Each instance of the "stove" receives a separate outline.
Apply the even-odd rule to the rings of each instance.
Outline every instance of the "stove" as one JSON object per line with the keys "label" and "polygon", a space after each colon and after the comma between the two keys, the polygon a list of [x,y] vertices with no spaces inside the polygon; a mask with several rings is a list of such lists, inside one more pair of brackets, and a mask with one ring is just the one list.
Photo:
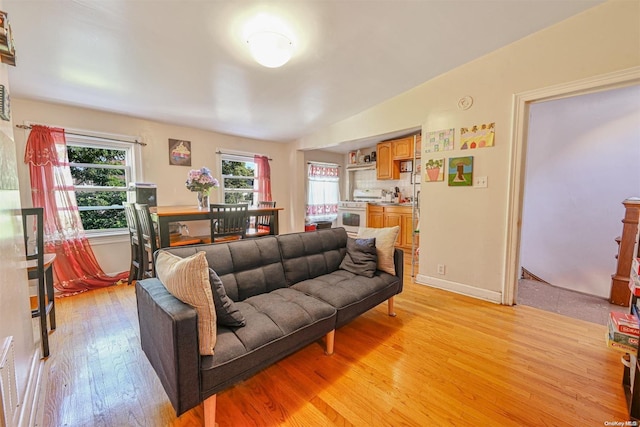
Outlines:
{"label": "stove", "polygon": [[366,211],[367,203],[376,202],[381,202],[383,199],[383,189],[370,189],[360,190],[356,189],[353,193],[353,200],[340,201],[338,204],[338,226],[345,228],[349,234],[357,233],[359,227],[367,227],[366,218]]}
{"label": "stove", "polygon": [[353,193],[353,200],[339,201],[339,207],[350,208],[366,208],[366,204],[373,202],[379,202],[383,201],[384,190],[380,189],[355,189]]}

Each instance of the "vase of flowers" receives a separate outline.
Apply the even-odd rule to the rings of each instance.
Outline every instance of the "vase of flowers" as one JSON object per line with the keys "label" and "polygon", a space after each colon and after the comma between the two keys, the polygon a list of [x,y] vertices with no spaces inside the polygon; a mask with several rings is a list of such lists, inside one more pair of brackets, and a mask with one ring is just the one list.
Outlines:
{"label": "vase of flowers", "polygon": [[201,169],[193,169],[189,171],[185,185],[190,191],[197,192],[198,208],[208,210],[210,205],[209,197],[211,188],[215,188],[219,187],[219,183],[217,179],[212,176],[210,170],[203,166]]}

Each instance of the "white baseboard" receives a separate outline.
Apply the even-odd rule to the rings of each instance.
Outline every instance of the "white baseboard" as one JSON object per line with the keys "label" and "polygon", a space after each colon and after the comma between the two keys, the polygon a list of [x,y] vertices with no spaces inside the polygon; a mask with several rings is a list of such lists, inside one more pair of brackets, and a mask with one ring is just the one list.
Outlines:
{"label": "white baseboard", "polygon": [[471,286],[464,284],[449,281],[429,276],[418,274],[415,279],[416,283],[468,296],[499,304],[502,302],[502,296],[500,292],[492,291]]}
{"label": "white baseboard", "polygon": [[36,425],[36,416],[40,407],[40,398],[42,394],[40,391],[45,365],[45,360],[41,359],[40,347],[38,346],[33,354],[23,401],[18,422],[18,427],[30,427]]}

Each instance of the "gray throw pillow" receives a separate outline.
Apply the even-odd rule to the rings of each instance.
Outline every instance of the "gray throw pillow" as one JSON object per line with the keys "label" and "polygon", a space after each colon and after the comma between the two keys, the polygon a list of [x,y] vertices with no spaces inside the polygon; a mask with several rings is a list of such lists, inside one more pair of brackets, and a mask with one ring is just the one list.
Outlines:
{"label": "gray throw pillow", "polygon": [[209,268],[209,279],[211,286],[216,314],[217,320],[217,324],[232,327],[242,327],[246,325],[246,320],[234,303],[227,295],[223,283],[217,274],[213,269]]}
{"label": "gray throw pillow", "polygon": [[360,238],[348,238],[347,243],[347,251],[343,260],[339,268],[351,272],[355,274],[364,276],[369,278],[373,277],[377,268],[377,264],[378,258],[375,244],[376,238],[370,238],[366,239]]}

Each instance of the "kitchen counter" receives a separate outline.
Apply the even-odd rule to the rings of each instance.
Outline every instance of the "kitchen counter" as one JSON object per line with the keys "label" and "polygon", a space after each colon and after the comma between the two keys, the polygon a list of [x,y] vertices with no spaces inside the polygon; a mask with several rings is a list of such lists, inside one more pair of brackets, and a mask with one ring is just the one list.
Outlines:
{"label": "kitchen counter", "polygon": [[401,203],[391,202],[370,202],[369,204],[376,206],[404,206],[411,207],[415,204],[412,202],[405,202]]}

